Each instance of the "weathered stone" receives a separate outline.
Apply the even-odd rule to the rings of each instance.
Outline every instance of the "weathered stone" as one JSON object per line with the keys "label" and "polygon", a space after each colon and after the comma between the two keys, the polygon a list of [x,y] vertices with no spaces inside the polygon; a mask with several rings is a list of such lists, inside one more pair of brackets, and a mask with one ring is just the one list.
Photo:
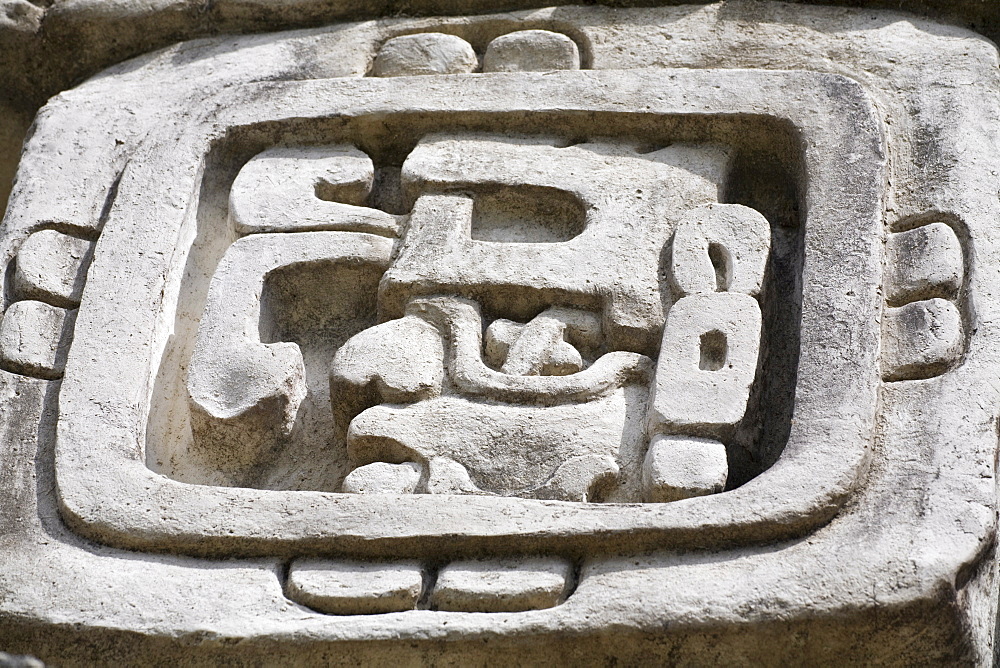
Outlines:
{"label": "weathered stone", "polygon": [[726,448],[721,442],[706,438],[671,436],[659,434],[651,439],[643,466],[643,499],[648,502],[666,502],[723,491],[728,475]]}
{"label": "weathered stone", "polygon": [[674,286],[681,295],[704,294],[719,292],[740,293],[756,297],[760,291],[770,248],[770,227],[766,219],[752,208],[736,205],[715,204],[698,209],[678,226],[671,249],[671,275]]}
{"label": "weathered stone", "polygon": [[293,562],[289,569],[286,587],[287,595],[293,600],[323,613],[339,615],[374,614],[396,612],[413,609],[420,598],[423,587],[423,570],[417,562],[372,563],[368,562],[343,562],[318,559],[300,559]]}
{"label": "weathered stone", "polygon": [[66,235],[53,230],[43,230],[31,235],[19,249],[15,263],[14,287],[19,298],[42,301],[65,308],[74,308],[78,306],[86,278],[85,270],[90,260],[92,245],[89,241]]}
{"label": "weathered stone", "polygon": [[7,370],[31,376],[53,379],[61,376],[65,366],[76,312],[57,307],[39,301],[20,301],[10,306],[4,314],[0,327],[0,359]]}
{"label": "weathered stone", "polygon": [[887,309],[883,326],[884,344],[882,362],[883,374],[886,380],[918,379],[936,375],[958,361],[963,351],[963,331],[960,313],[951,302],[936,298],[911,303],[903,307]]}
{"label": "weathered stone", "polygon": [[471,612],[515,612],[548,608],[558,605],[563,599],[572,583],[572,565],[567,561],[556,559],[526,558],[495,561],[488,560],[455,562],[447,565],[439,573],[431,599],[431,606],[440,610]]}
{"label": "weathered stone", "polygon": [[271,232],[291,232],[321,230],[340,230],[396,236],[400,222],[396,216],[363,206],[371,191],[374,179],[374,167],[369,157],[352,146],[329,147],[289,148],[271,149],[256,156],[239,172],[230,192],[230,217],[236,232],[242,235]]}
{"label": "weathered stone", "polygon": [[345,477],[341,491],[348,493],[385,493],[408,494],[415,492],[421,477],[421,467],[414,463],[391,464],[383,462],[377,462],[357,468]]}
{"label": "weathered stone", "polygon": [[483,71],[488,72],[575,70],[580,68],[579,50],[575,42],[565,35],[545,30],[523,30],[503,35],[492,40],[486,50],[483,62]]}
{"label": "weathered stone", "polygon": [[373,70],[373,75],[381,77],[470,73],[478,66],[478,59],[470,44],[457,36],[438,33],[420,33],[393,38],[384,44],[375,59]]}
{"label": "weathered stone", "polygon": [[948,226],[940,222],[927,224],[905,232],[890,234],[887,241],[887,269],[886,284],[887,300],[896,305],[919,299],[955,297],[960,289],[964,275],[961,245],[953,230]]}
{"label": "weathered stone", "polygon": [[655,432],[668,428],[684,430],[687,434],[722,438],[744,415],[751,387],[757,370],[761,323],[760,307],[752,297],[736,293],[710,293],[684,297],[675,303],[668,315],[651,397],[650,429]]}
{"label": "weathered stone", "polygon": [[[46,67],[2,55],[37,40],[80,45],[73,76],[128,50],[214,31],[257,31],[180,44],[120,65],[48,102],[25,144],[0,238],[5,316],[0,331],[0,554],[0,634],[5,648],[62,664],[386,663],[579,663],[985,665],[992,661],[997,617],[996,474],[1000,309],[996,134],[1000,119],[997,47],[972,33],[892,12],[761,1],[643,8],[566,7],[449,17],[425,0],[407,6],[421,17],[367,21],[380,7],[306,0],[253,9],[222,0],[210,5],[55,3],[17,33],[1,26],[0,67],[0,82],[17,82],[0,107],[0,169],[7,175],[33,106],[55,93],[39,78],[35,101],[14,98]],[[75,274],[72,253],[36,252],[41,240],[63,233],[93,242],[93,261]],[[20,257],[40,268],[19,279]],[[309,29],[268,34],[274,25]]]}

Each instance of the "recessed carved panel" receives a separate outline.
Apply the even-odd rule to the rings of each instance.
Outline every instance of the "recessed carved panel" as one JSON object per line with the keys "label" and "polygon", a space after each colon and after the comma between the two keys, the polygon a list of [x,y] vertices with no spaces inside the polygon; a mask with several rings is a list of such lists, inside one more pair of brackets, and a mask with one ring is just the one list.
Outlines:
{"label": "recessed carved panel", "polygon": [[[470,17],[399,19],[190,43],[122,66],[49,103],[27,145],[0,243],[6,263],[0,336],[0,390],[33,424],[3,425],[24,504],[0,516],[24,524],[11,574],[50,589],[51,617],[68,628],[99,603],[110,630],[157,637],[203,638],[240,659],[244,639],[290,649],[284,656],[324,660],[343,647],[393,646],[409,659],[427,647],[533,647],[539,639],[642,650],[642,661],[716,663],[757,644],[798,647],[785,638],[844,637],[844,628],[876,629],[851,646],[898,647],[907,658],[992,626],[996,491],[996,267],[995,105],[984,92],[997,82],[993,45],[886,14],[762,3],[623,10],[578,7]],[[9,586],[0,605],[0,626],[35,605]]]}
{"label": "recessed carved panel", "polygon": [[[172,259],[157,269],[174,334],[153,344],[147,410],[136,413],[144,457],[119,456],[113,432],[102,448],[75,448],[71,424],[92,418],[93,373],[86,354],[68,367],[63,389],[59,470],[64,509],[82,530],[128,546],[148,543],[143,494],[111,509],[91,507],[85,490],[110,470],[142,487],[152,483],[175,503],[208,511],[169,540],[175,549],[200,551],[205,539],[234,554],[295,552],[303,542],[362,554],[378,544],[419,555],[444,539],[458,549],[562,550],[609,529],[649,546],[713,544],[712,534],[680,530],[693,521],[719,523],[750,540],[755,493],[741,491],[749,479],[776,490],[788,479],[815,478],[814,492],[790,498],[778,517],[820,523],[838,492],[823,477],[846,484],[863,470],[874,405],[877,306],[881,144],[868,102],[856,85],[829,75],[710,71],[671,73],[669,81],[639,73],[502,74],[435,81],[423,78],[293,84],[200,122],[229,126],[226,138],[207,145],[195,129],[190,150],[207,154],[205,175],[190,183],[201,202],[177,224]],[[741,191],[743,160],[784,160],[768,187],[812,202],[808,219],[769,221]],[[802,271],[819,268],[833,250],[803,234],[813,228],[849,237],[874,249],[854,270],[855,290],[835,297]],[[808,183],[791,178],[814,159],[796,137],[847,145],[867,155],[863,171]],[[806,334],[831,317],[830,304],[869,315],[834,349],[814,349],[773,333],[801,321]],[[774,99],[773,91],[793,83],[852,123],[817,127]],[[137,159],[137,174],[119,190],[130,204],[114,212],[102,240],[127,229],[153,191],[125,197],[132,184],[156,182],[155,171],[179,167]],[[127,309],[139,292],[100,288],[101,276],[113,277],[117,259],[97,253],[88,288]],[[84,309],[78,318],[76,351],[99,345],[115,326]],[[841,432],[826,463],[804,435],[816,419]],[[309,123],[269,120],[271,113],[300,98]],[[227,498],[250,514],[213,518],[211,508]],[[695,515],[662,501],[702,495]],[[636,89],[657,90],[657,106],[628,97]],[[400,521],[368,521],[387,503]],[[124,378],[100,402],[133,392]],[[816,368],[829,380],[821,392],[808,389]],[[419,117],[394,100],[423,99]],[[257,514],[290,513],[291,522],[274,523]],[[781,520],[767,519],[767,535],[782,535]],[[731,93],[752,80],[757,98]],[[415,531],[426,539],[416,551],[404,537]],[[265,522],[267,531],[240,529],[243,521]],[[482,85],[492,90],[489,106],[477,101]],[[781,452],[783,473],[766,470]],[[385,133],[370,130],[376,108]],[[818,188],[840,194],[813,201]],[[106,463],[97,470],[84,463],[94,456]],[[828,422],[847,411],[861,419]],[[683,441],[685,454],[664,451]]]}

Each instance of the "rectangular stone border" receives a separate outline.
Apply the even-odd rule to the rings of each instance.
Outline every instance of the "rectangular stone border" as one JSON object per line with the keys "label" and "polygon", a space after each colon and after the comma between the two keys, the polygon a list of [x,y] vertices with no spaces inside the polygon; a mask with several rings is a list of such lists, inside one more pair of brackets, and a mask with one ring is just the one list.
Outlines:
{"label": "rectangular stone border", "polygon": [[[627,544],[630,549],[710,547],[776,539],[802,533],[831,519],[854,489],[867,464],[877,403],[885,164],[884,136],[871,102],[860,85],[842,76],[822,73],[748,70],[627,70],[248,84],[221,93],[208,116],[180,119],[147,141],[125,172],[91,269],[61,390],[55,465],[61,513],[66,522],[87,538],[124,548],[212,556],[291,555],[313,552],[362,555],[433,555],[464,550],[613,552]],[[800,360],[791,435],[779,462],[759,477],[728,493],[668,504],[580,504],[495,497],[375,496],[195,486],[174,481],[146,469],[143,454],[152,383],[170,329],[161,315],[176,280],[177,240],[190,240],[192,219],[188,207],[201,181],[202,161],[211,144],[234,127],[305,118],[413,113],[575,112],[641,113],[655,115],[757,115],[790,122],[799,133],[806,176],[804,200],[805,252]],[[122,289],[120,270],[131,266],[129,289]]]}

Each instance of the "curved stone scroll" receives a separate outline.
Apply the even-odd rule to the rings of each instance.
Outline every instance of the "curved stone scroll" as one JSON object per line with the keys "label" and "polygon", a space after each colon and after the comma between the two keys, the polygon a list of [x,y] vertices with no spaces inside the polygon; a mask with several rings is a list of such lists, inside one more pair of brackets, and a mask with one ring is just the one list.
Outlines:
{"label": "curved stone scroll", "polygon": [[368,155],[349,145],[312,147],[276,148],[259,153],[242,168],[233,184],[230,196],[230,221],[239,235],[273,232],[329,230],[363,232],[385,236],[398,236],[402,218],[376,209],[362,206],[371,191],[374,180],[374,166]]}
{"label": "curved stone scroll", "polygon": [[235,478],[250,465],[267,456],[292,430],[298,408],[306,393],[303,358],[297,345],[289,342],[262,343],[260,333],[262,313],[261,296],[268,275],[278,269],[306,263],[373,264],[383,269],[389,264],[393,241],[379,236],[336,232],[308,232],[297,234],[263,234],[243,238],[231,246],[220,263],[210,287],[208,299],[188,373],[188,386],[194,435],[199,448],[214,455],[218,469]]}
{"label": "curved stone scroll", "polygon": [[450,378],[463,394],[519,403],[555,404],[585,401],[605,395],[620,388],[629,381],[642,381],[650,376],[652,361],[643,354],[617,351],[605,354],[583,371],[565,376],[538,376],[514,375],[495,370],[486,365],[482,358],[483,340],[482,320],[477,303],[465,299],[450,297],[415,298],[407,305],[407,314],[419,316],[434,324],[444,333],[448,342],[447,365]]}

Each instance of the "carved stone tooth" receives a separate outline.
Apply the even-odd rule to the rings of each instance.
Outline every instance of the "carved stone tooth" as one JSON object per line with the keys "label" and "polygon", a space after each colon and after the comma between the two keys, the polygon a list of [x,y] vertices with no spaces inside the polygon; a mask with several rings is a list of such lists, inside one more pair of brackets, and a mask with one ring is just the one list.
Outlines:
{"label": "carved stone tooth", "polygon": [[514,612],[550,608],[562,602],[572,585],[573,567],[569,561],[555,557],[525,558],[455,561],[441,569],[431,597],[431,607],[440,610],[474,612]]}
{"label": "carved stone tooth", "polygon": [[483,72],[547,71],[556,70],[575,70],[580,68],[580,59],[579,50],[575,42],[564,34],[543,30],[524,30],[506,34],[492,40],[486,50],[483,63]]}
{"label": "carved stone tooth", "polygon": [[964,346],[964,335],[961,314],[952,302],[943,299],[935,298],[911,303],[898,308],[887,308],[883,319],[882,367],[883,378],[888,381],[910,380],[926,378],[940,373],[960,360]]}
{"label": "carved stone tooth", "polygon": [[323,613],[341,615],[374,614],[396,612],[413,609],[419,600],[423,590],[423,567],[416,561],[376,562],[341,561],[312,558],[294,560],[289,568],[285,592],[290,599]]}
{"label": "carved stone tooth", "polygon": [[18,298],[42,301],[64,308],[75,308],[79,304],[86,278],[86,269],[92,256],[93,242],[51,230],[41,230],[28,237],[18,251],[15,267],[14,284]]}
{"label": "carved stone tooth", "polygon": [[420,33],[389,39],[382,47],[376,56],[372,74],[379,77],[452,74],[461,74],[473,72],[478,67],[478,59],[471,45],[457,36],[443,33]]}
{"label": "carved stone tooth", "polygon": [[71,339],[77,311],[56,307],[39,301],[21,301],[12,304],[4,314],[0,327],[0,358],[5,369],[16,373],[48,379],[54,379],[62,376]]}
{"label": "carved stone tooth", "polygon": [[956,295],[961,285],[964,271],[963,257],[960,243],[953,229],[944,223],[931,223],[908,231],[890,234],[886,243],[887,260],[886,277],[884,282],[887,302],[897,305],[916,299],[938,298],[950,298]]}
{"label": "carved stone tooth", "polygon": [[642,480],[644,502],[669,502],[691,497],[716,493],[723,491],[728,477],[728,467],[726,449],[722,443],[711,439],[660,434],[653,437],[643,464]]}
{"label": "carved stone tooth", "polygon": [[463,464],[448,457],[434,457],[428,463],[428,478],[425,491],[430,494],[485,494],[483,490],[479,489],[472,480],[467,469]]}

